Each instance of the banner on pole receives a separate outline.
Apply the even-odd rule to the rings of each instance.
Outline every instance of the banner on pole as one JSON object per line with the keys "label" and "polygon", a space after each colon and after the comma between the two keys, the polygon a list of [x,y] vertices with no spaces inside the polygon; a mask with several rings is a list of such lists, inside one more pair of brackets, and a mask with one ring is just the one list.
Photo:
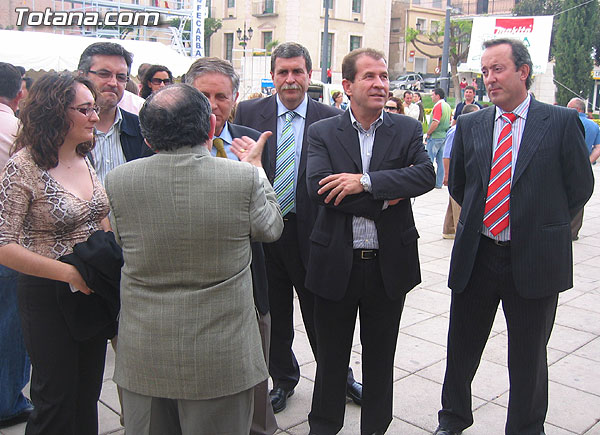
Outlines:
{"label": "banner on pole", "polygon": [[517,39],[523,42],[528,49],[533,63],[533,74],[545,73],[548,60],[553,19],[552,15],[529,17],[474,17],[468,57],[466,63],[461,66],[460,71],[481,72],[481,57],[483,50],[482,43],[488,39],[508,38]]}
{"label": "banner on pole", "polygon": [[204,21],[206,14],[206,0],[192,0],[192,11],[191,34],[191,57],[196,58],[204,56]]}

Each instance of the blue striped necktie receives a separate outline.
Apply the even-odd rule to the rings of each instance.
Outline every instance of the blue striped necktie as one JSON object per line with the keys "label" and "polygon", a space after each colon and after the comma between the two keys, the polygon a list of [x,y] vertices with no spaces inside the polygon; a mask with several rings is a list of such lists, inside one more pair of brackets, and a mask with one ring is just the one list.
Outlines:
{"label": "blue striped necktie", "polygon": [[273,186],[284,217],[294,206],[294,184],[295,162],[295,141],[294,132],[292,126],[292,121],[296,114],[293,110],[285,113],[285,121],[283,126],[282,133],[277,145],[276,158],[275,178]]}

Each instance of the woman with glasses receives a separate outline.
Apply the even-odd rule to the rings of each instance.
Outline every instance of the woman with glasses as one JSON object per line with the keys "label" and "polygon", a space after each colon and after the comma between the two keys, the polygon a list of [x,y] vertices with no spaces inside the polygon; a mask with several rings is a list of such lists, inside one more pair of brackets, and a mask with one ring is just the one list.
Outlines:
{"label": "woman with glasses", "polygon": [[384,110],[387,112],[400,114],[404,114],[404,107],[401,99],[393,96],[387,100],[384,106]]}
{"label": "woman with glasses", "polygon": [[96,92],[94,85],[86,77],[51,73],[35,82],[21,112],[21,125],[9,159],[0,177],[0,263],[20,272],[18,286],[19,309],[26,346],[32,362],[31,394],[34,410],[28,419],[26,434],[95,435],[98,430],[97,407],[103,376],[106,348],[106,333],[79,341],[74,338],[58,303],[61,293],[82,292],[81,298],[92,292],[74,266],[57,260],[62,256],[72,253],[74,244],[85,241],[96,231],[109,229],[107,217],[109,209],[107,197],[86,155],[93,147],[95,125],[98,120],[98,109],[95,104]]}
{"label": "woman with glasses", "polygon": [[331,105],[341,110],[345,110],[347,109],[347,105],[348,104],[343,101],[343,95],[341,91],[334,91],[332,94],[333,104]]}
{"label": "woman with glasses", "polygon": [[150,94],[159,90],[160,89],[173,83],[173,77],[171,71],[167,67],[160,65],[151,65],[146,71],[142,83],[142,87],[140,91],[140,97],[147,98]]}

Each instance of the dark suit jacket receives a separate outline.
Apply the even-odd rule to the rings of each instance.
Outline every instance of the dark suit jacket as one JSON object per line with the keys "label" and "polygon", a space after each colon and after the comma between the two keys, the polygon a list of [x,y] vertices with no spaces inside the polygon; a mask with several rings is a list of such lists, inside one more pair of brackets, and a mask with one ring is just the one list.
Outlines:
{"label": "dark suit jacket", "polygon": [[[541,298],[572,287],[572,271],[573,265],[570,220],[589,199],[593,190],[593,176],[583,135],[583,129],[575,111],[538,102],[532,99],[528,113],[512,181],[510,202],[511,258],[514,281],[519,294],[526,298]],[[495,106],[459,117],[450,163],[449,184],[450,194],[462,207],[450,264],[449,287],[456,292],[462,292],[470,279],[479,243],[492,159]]]}
{"label": "dark suit jacket", "polygon": [[[268,289],[264,251],[260,242],[251,242],[252,256],[251,269],[253,284],[253,293],[255,306],[261,315],[265,315],[269,312]],[[261,133],[253,129],[231,123],[227,123],[230,134],[235,139],[243,136],[247,136],[257,141]],[[268,154],[268,149],[264,152]]]}
{"label": "dark suit jacket", "polygon": [[126,160],[129,161],[155,154],[146,144],[142,135],[138,116],[120,109],[122,117],[120,141]]}
{"label": "dark suit jacket", "polygon": [[[309,144],[307,167],[307,187],[312,200],[319,205],[317,218],[310,239],[310,253],[306,284],[307,288],[322,297],[333,300],[340,300],[347,290],[353,260],[352,216],[361,216],[375,221],[378,237],[380,266],[386,292],[391,299],[399,299],[421,281],[417,245],[418,234],[413,217],[410,199],[433,189],[436,180],[433,166],[423,146],[421,124],[408,116],[384,113],[383,124],[377,128],[369,172],[372,184],[372,191],[348,196],[337,206],[323,202],[327,194],[318,195],[319,181],[332,173],[363,173],[358,134],[351,124],[350,114],[346,113],[316,123],[309,128]],[[397,198],[407,198],[395,205],[382,210],[384,201]]]}
{"label": "dark suit jacket", "polygon": [[[308,136],[307,132],[310,125],[317,121],[343,113],[337,108],[319,103],[309,97],[305,122],[301,157],[298,170],[298,180],[296,188],[296,206],[298,241],[300,248],[300,255],[305,268],[307,267],[309,248],[308,240],[316,217],[316,207],[309,199],[305,180],[308,143]],[[262,157],[263,166],[272,185],[275,177],[275,165],[277,145],[277,104],[275,95],[270,97],[240,102],[236,110],[235,123],[253,128],[261,132],[272,130],[273,134],[268,140]]]}

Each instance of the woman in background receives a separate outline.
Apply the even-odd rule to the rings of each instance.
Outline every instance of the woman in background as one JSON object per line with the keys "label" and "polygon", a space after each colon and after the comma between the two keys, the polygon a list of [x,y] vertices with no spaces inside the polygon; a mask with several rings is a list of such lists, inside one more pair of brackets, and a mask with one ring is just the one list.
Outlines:
{"label": "woman in background", "polygon": [[160,65],[151,65],[146,71],[142,83],[142,87],[139,96],[145,99],[152,93],[160,89],[173,83],[173,77],[171,71],[167,67]]}
{"label": "woman in background", "polygon": [[341,91],[334,91],[332,94],[333,103],[332,106],[342,110],[346,110],[347,108],[347,103],[343,102],[343,95]]}

